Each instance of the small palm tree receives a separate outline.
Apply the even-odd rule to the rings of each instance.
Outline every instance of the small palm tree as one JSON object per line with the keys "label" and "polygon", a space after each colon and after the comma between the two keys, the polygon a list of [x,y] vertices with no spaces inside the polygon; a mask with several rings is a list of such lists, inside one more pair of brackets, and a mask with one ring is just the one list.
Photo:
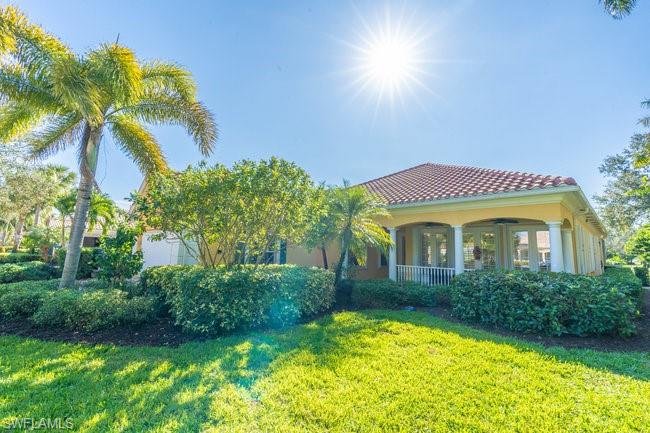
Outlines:
{"label": "small palm tree", "polygon": [[71,218],[74,212],[76,200],[77,191],[72,190],[67,193],[59,196],[56,200],[53,206],[58,211],[61,221],[61,233],[60,244],[62,248],[65,244],[65,225],[67,218]]}
{"label": "small palm tree", "polygon": [[100,225],[102,229],[102,234],[105,235],[109,228],[115,223],[116,217],[116,204],[105,194],[94,192],[91,197],[88,215],[88,230],[91,231],[98,225]]}
{"label": "small palm tree", "polygon": [[364,264],[367,257],[367,246],[377,247],[385,251],[393,244],[389,234],[376,222],[377,218],[390,216],[384,203],[381,199],[361,186],[350,186],[348,181],[344,180],[343,187],[334,189],[331,193],[329,209],[335,222],[336,232],[336,239],[340,241],[341,249],[340,257],[336,269],[336,283],[339,284],[345,272],[350,252],[355,256],[360,264]]}
{"label": "small palm tree", "polygon": [[79,57],[57,39],[29,21],[15,7],[0,8],[0,103],[0,142],[20,141],[28,143],[33,158],[43,158],[74,145],[79,156],[81,174],[77,194],[73,226],[61,280],[61,287],[72,285],[76,274],[92,190],[96,186],[95,179],[99,147],[104,133],[110,133],[117,144],[145,173],[161,172],[167,169],[166,161],[156,139],[144,124],[173,124],[183,126],[191,136],[203,154],[208,155],[212,152],[217,136],[216,126],[211,114],[196,98],[196,84],[188,71],[176,65],[157,61],[140,63],[131,49],[115,44],[103,45]]}

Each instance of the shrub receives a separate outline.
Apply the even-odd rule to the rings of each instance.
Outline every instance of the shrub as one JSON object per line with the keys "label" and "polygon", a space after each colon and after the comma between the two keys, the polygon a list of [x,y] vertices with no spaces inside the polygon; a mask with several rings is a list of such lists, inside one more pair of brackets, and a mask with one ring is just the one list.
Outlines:
{"label": "shrub", "polygon": [[0,283],[9,283],[30,280],[44,280],[52,278],[56,275],[56,269],[49,265],[40,261],[11,263],[0,265]]}
{"label": "shrub", "polygon": [[[99,248],[94,248],[86,247],[81,249],[81,253],[76,278],[79,279],[87,279],[92,277],[93,272],[98,269],[97,262],[97,257],[100,251]],[[62,248],[57,250],[55,254],[57,266],[61,269],[63,269],[66,255],[66,249]]]}
{"label": "shrub", "polygon": [[5,319],[20,320],[28,319],[37,326],[60,327],[73,330],[89,332],[110,328],[121,324],[128,325],[138,324],[151,320],[155,315],[155,298],[142,296],[130,297],[127,292],[120,290],[109,290],[101,289],[81,290],[77,287],[68,289],[58,289],[58,280],[32,281],[0,285],[0,313]]}
{"label": "shrub", "polygon": [[478,322],[489,325],[498,325],[514,331],[543,333],[552,335],[571,334],[577,335],[598,334],[615,334],[627,336],[635,332],[634,320],[639,314],[641,287],[639,280],[627,269],[608,269],[605,275],[599,277],[569,274],[520,271],[479,271],[467,272],[455,277],[451,289],[451,296],[454,314],[463,320]]}
{"label": "shrub", "polygon": [[641,266],[633,267],[635,276],[640,280],[642,285],[645,286],[650,286],[650,281],[649,270],[647,267]]}
{"label": "shrub", "polygon": [[358,280],[353,282],[351,293],[351,301],[354,306],[362,308],[393,308],[406,305],[413,306],[433,306],[445,303],[445,299],[448,288],[444,286],[426,286],[412,282],[404,282],[398,283],[388,279],[377,279],[373,280]]}
{"label": "shrub", "polygon": [[17,263],[42,260],[40,254],[32,253],[24,253],[0,253],[0,265],[10,263]]}
{"label": "shrub", "polygon": [[97,256],[96,261],[99,267],[98,278],[109,283],[113,286],[117,284],[124,284],[125,281],[141,271],[143,264],[143,253],[140,251],[133,252],[134,248],[140,229],[126,226],[121,226],[117,229],[115,237],[102,236],[100,246],[100,252]]}
{"label": "shrub", "polygon": [[283,326],[294,323],[300,319],[326,310],[332,306],[334,299],[334,276],[331,272],[317,268],[308,268],[286,265],[269,265],[265,266],[244,266],[232,269],[220,268],[208,269],[192,266],[166,266],[147,269],[142,273],[141,280],[144,293],[162,299],[168,306],[178,325],[189,331],[207,334],[216,334],[267,326]]}

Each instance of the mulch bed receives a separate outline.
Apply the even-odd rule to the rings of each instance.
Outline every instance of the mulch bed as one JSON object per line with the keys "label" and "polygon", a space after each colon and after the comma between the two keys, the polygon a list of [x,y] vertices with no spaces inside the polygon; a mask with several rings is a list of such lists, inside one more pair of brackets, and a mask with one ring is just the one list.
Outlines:
{"label": "mulch bed", "polygon": [[[63,329],[43,328],[34,327],[28,321],[16,322],[0,321],[0,335],[11,335],[63,342],[93,344],[112,344],[124,346],[165,346],[174,347],[191,341],[203,341],[210,338],[205,336],[185,333],[168,318],[163,318],[150,323],[135,327],[121,327],[90,333],[71,331]],[[532,334],[523,334],[502,329],[474,324],[470,326],[501,335],[514,337],[546,346],[560,346],[566,348],[575,348],[622,352],[631,351],[650,351],[650,289],[645,289],[644,294],[644,305],[641,318],[637,321],[638,334],[632,337],[626,338],[605,336],[597,337],[581,337],[571,336],[551,337]],[[454,317],[450,308],[442,307],[421,309],[439,318],[467,325]]]}

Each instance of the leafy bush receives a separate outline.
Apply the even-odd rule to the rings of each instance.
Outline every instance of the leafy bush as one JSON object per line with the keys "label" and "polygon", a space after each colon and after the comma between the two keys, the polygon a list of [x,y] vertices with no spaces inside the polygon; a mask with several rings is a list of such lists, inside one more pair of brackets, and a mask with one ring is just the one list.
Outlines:
{"label": "leafy bush", "polygon": [[[79,279],[87,279],[92,277],[93,272],[98,269],[97,258],[100,252],[100,248],[94,248],[86,247],[81,249],[81,253],[76,278]],[[63,269],[66,255],[66,249],[62,248],[56,251],[55,255],[57,266],[61,269]]]}
{"label": "leafy bush", "polygon": [[21,253],[0,253],[0,264],[17,263],[42,260],[40,254],[20,252]]}
{"label": "leafy bush", "polygon": [[114,237],[102,236],[100,244],[100,252],[97,257],[96,261],[99,267],[98,278],[104,281],[110,282],[111,285],[122,284],[141,270],[143,265],[143,253],[140,251],[133,252],[138,235],[142,232],[139,228],[135,228],[127,226],[119,226]]}
{"label": "leafy bush", "polygon": [[0,315],[13,320],[27,319],[39,326],[50,326],[89,332],[110,328],[122,324],[131,325],[150,321],[155,315],[156,298],[147,296],[130,297],[127,292],[120,290],[81,290],[77,287],[68,289],[58,289],[58,280],[34,281],[0,285]]}
{"label": "leafy bush", "polygon": [[643,286],[650,286],[650,281],[649,270],[647,267],[641,266],[637,266],[639,267],[634,267],[634,273],[636,277],[640,280]]}
{"label": "leafy bush", "polygon": [[52,266],[40,261],[33,261],[31,262],[11,263],[0,265],[0,283],[9,283],[30,280],[44,280],[54,278],[57,271]]}
{"label": "leafy bush", "polygon": [[307,268],[288,265],[258,266],[245,266],[229,269],[224,268],[206,269],[194,266],[169,266],[149,268],[142,273],[141,280],[144,294],[158,297],[167,304],[177,324],[189,331],[208,334],[215,334],[268,326],[277,327],[295,323],[301,318],[317,314],[330,308],[334,301],[334,274],[320,268]]}
{"label": "leafy bush", "polygon": [[54,230],[51,228],[34,227],[28,232],[24,236],[22,245],[32,253],[40,251],[44,261],[50,261],[49,251],[57,241],[57,236]]}
{"label": "leafy bush", "polygon": [[616,334],[628,337],[636,331],[633,319],[638,317],[642,285],[629,269],[608,269],[605,275],[599,277],[569,274],[520,271],[480,271],[466,272],[454,278],[451,288],[451,296],[454,314],[464,320],[478,322],[489,325],[498,325],[514,331],[533,332],[556,335],[567,334],[581,335],[592,334]]}
{"label": "leafy bush", "polygon": [[433,306],[441,304],[448,303],[448,287],[444,286],[435,286],[431,287],[412,282],[404,282],[398,283],[388,279],[376,279],[374,280],[358,280],[353,282],[351,292],[351,301],[353,305],[362,308],[393,308],[406,305],[415,306]]}

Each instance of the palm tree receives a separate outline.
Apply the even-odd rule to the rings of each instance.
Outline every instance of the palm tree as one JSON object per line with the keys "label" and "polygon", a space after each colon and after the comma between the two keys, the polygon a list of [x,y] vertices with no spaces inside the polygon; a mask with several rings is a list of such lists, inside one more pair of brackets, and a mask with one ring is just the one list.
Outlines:
{"label": "palm tree", "polygon": [[61,235],[60,244],[62,248],[65,244],[65,223],[67,218],[72,216],[74,212],[76,200],[77,191],[72,190],[67,193],[59,196],[56,200],[53,206],[59,213],[61,220]]}
{"label": "palm tree", "polygon": [[344,180],[343,187],[335,188],[331,193],[329,209],[335,222],[336,232],[336,239],[340,241],[341,249],[340,257],[336,269],[336,284],[338,285],[344,275],[350,252],[354,255],[360,264],[364,265],[367,255],[367,246],[377,247],[385,251],[393,244],[389,234],[376,222],[377,218],[390,216],[382,200],[361,186],[350,186],[348,181]]}
{"label": "palm tree", "polygon": [[139,167],[145,174],[167,170],[167,165],[157,140],[144,124],[173,124],[183,126],[191,136],[203,154],[208,155],[212,152],[217,136],[216,125],[210,112],[196,98],[196,84],[188,71],[174,64],[157,61],[140,63],[131,50],[116,43],[103,45],[82,56],[76,56],[68,47],[39,27],[28,22],[25,16],[13,7],[0,8],[0,103],[0,141],[22,141],[28,144],[33,158],[44,158],[75,144],[79,158],[80,178],[70,239],[60,285],[64,287],[71,285],[76,274],[92,190],[96,186],[95,175],[100,144],[104,133],[109,132],[116,143]]}
{"label": "palm tree", "polygon": [[609,13],[612,17],[616,19],[620,19],[630,14],[636,5],[636,0],[599,0],[600,3],[602,3],[607,13]]}
{"label": "palm tree", "polygon": [[92,231],[98,223],[102,229],[102,233],[105,235],[108,229],[115,223],[116,215],[116,204],[105,194],[93,192],[91,196],[88,214],[88,230]]}

